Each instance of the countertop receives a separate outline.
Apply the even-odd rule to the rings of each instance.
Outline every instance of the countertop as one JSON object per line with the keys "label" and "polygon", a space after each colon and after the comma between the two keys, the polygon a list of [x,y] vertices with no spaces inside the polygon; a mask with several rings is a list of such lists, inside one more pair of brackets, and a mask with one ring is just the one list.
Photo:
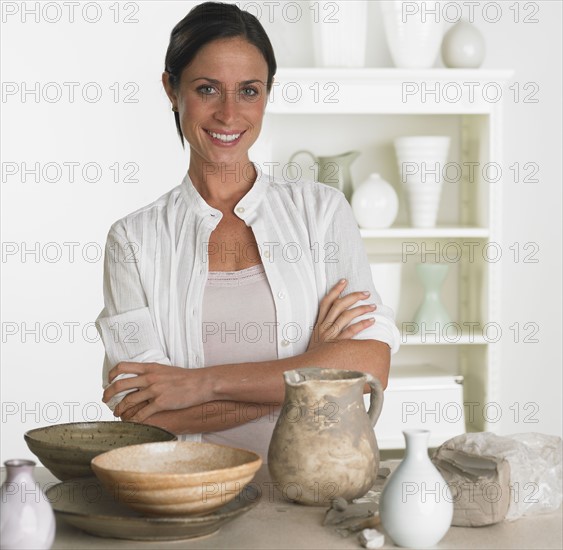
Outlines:
{"label": "countertop", "polygon": [[[321,525],[326,508],[304,506],[285,501],[281,493],[273,488],[266,466],[262,466],[252,483],[260,487],[262,495],[259,503],[244,515],[221,527],[218,532],[203,538],[166,542],[143,542],[95,537],[66,524],[61,518],[57,518],[57,530],[53,549],[169,549],[214,549],[218,548],[239,549],[334,549],[361,548],[356,534],[345,538],[336,532],[334,527]],[[436,548],[459,549],[559,549],[563,548],[563,519],[561,509],[555,513],[522,518],[513,522],[502,522],[491,526],[475,528],[452,527]],[[48,470],[38,466],[35,470],[35,478],[43,486],[57,481]],[[397,548],[387,536],[384,548]],[[6,477],[3,468],[2,480]]]}

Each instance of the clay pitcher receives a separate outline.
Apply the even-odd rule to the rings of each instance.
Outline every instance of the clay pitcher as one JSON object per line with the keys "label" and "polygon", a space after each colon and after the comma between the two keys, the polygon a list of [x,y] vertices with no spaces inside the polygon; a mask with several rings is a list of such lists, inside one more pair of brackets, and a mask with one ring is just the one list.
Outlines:
{"label": "clay pitcher", "polygon": [[355,159],[361,154],[357,151],[350,151],[342,154],[331,156],[317,156],[307,150],[301,150],[294,153],[289,160],[290,164],[296,156],[303,154],[309,155],[318,166],[318,173],[317,177],[318,181],[336,188],[343,192],[347,200],[350,201],[353,191],[353,184],[350,170],[350,166]]}
{"label": "clay pitcher", "polygon": [[[349,501],[365,494],[375,483],[379,466],[379,453],[373,428],[381,412],[383,401],[383,392],[380,382],[369,374],[357,371],[315,368],[305,368],[285,372],[285,400],[271,439],[268,455],[268,465],[271,476],[286,499],[310,505],[329,506],[332,499],[340,496]],[[366,414],[363,398],[363,390],[366,383],[371,387],[370,408]]]}

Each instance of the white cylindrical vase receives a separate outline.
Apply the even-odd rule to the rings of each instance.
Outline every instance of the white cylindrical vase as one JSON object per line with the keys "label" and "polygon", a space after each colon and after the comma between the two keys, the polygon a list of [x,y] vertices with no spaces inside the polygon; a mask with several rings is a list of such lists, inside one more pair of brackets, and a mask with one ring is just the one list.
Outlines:
{"label": "white cylindrical vase", "polygon": [[366,53],[368,14],[368,0],[339,1],[315,0],[310,2],[312,19],[315,61],[316,67],[339,67],[352,68],[365,66]]}
{"label": "white cylindrical vase", "polygon": [[444,169],[448,157],[450,142],[450,136],[408,136],[395,139],[394,144],[396,152],[401,182],[406,195],[411,224],[414,228],[428,228],[435,227],[437,219],[441,195]]}
{"label": "white cylindrical vase", "polygon": [[444,27],[444,19],[441,14],[440,2],[429,0],[385,0],[380,3],[387,42],[394,65],[399,68],[430,68],[434,65],[440,49]]}

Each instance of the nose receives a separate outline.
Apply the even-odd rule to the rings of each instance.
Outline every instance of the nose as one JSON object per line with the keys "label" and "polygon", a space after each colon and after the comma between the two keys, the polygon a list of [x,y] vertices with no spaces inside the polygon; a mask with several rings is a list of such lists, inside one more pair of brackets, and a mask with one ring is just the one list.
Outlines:
{"label": "nose", "polygon": [[238,116],[239,103],[237,94],[234,92],[227,92],[222,94],[221,100],[214,115],[216,119],[226,125],[230,124],[236,120]]}

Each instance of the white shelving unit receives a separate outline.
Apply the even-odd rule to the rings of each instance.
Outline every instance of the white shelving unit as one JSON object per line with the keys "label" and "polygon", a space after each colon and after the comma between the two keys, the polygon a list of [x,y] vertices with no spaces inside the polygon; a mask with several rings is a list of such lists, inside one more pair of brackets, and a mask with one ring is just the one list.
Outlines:
{"label": "white shelving unit", "polygon": [[[292,153],[301,149],[308,149],[319,155],[333,155],[356,149],[362,153],[352,167],[354,185],[364,181],[371,172],[379,172],[398,191],[401,207],[395,225],[387,230],[361,230],[368,255],[375,261],[391,257],[403,262],[401,302],[397,315],[397,325],[402,329],[402,348],[393,358],[392,377],[414,372],[422,379],[436,369],[458,381],[463,377],[463,406],[471,404],[471,414],[465,417],[467,431],[495,430],[495,424],[483,410],[498,399],[500,354],[492,330],[502,326],[500,306],[500,263],[490,254],[501,246],[502,180],[502,98],[512,71],[436,69],[431,70],[279,68],[267,109],[263,133],[269,157],[275,162],[274,173],[281,176]],[[437,228],[416,229],[409,226],[392,140],[400,135],[450,135],[451,141],[449,161],[459,168],[459,177],[450,177],[444,183]],[[451,265],[441,296],[460,333],[421,336],[408,331],[422,298],[422,288],[415,275],[415,263],[437,260]],[[302,178],[315,178],[313,168],[304,166]],[[399,446],[396,437],[387,448]],[[405,428],[399,420],[394,430]],[[428,401],[434,398],[428,389]]]}

